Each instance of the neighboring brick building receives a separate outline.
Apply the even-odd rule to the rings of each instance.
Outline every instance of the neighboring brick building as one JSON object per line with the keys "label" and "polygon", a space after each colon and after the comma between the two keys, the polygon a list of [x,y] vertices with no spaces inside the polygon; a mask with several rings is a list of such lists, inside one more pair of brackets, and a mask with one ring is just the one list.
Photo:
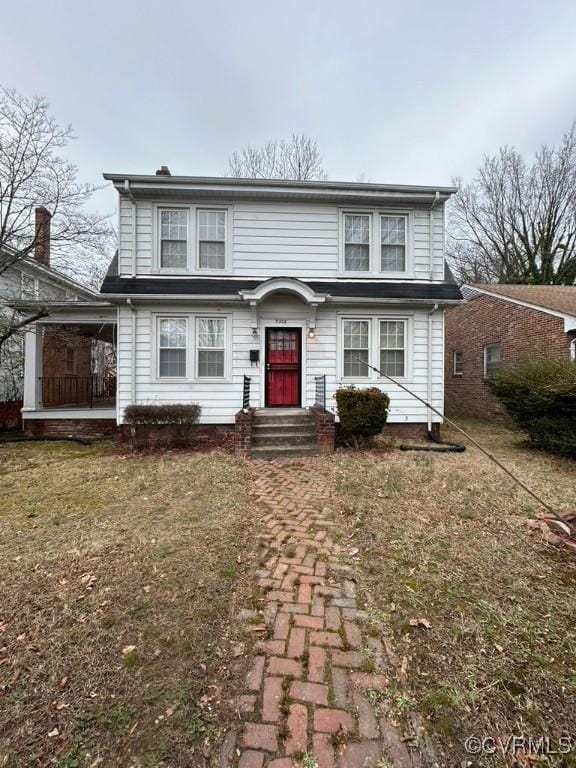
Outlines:
{"label": "neighboring brick building", "polygon": [[466,300],[463,304],[447,309],[445,313],[445,410],[447,415],[469,416],[484,419],[504,419],[504,411],[491,393],[487,381],[491,372],[507,364],[524,358],[545,357],[561,359],[576,359],[576,286],[482,285],[464,286],[462,290]]}

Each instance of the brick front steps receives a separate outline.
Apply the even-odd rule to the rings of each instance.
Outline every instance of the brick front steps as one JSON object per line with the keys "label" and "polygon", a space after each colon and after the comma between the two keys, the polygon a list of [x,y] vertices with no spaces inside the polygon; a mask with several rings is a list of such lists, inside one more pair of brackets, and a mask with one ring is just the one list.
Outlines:
{"label": "brick front steps", "polygon": [[[257,644],[243,690],[238,694],[237,709],[242,725],[228,733],[219,765],[234,768],[287,768],[315,766],[320,768],[425,768],[421,751],[407,743],[401,730],[384,715],[390,708],[385,695],[395,671],[381,638],[364,633],[362,622],[365,614],[358,605],[353,568],[341,563],[342,548],[332,540],[331,496],[321,478],[319,462],[311,460],[257,462],[252,494],[263,527],[259,538],[264,551],[261,568],[256,573],[262,602],[261,614],[243,611],[268,630]],[[419,742],[415,733],[412,742]]]}

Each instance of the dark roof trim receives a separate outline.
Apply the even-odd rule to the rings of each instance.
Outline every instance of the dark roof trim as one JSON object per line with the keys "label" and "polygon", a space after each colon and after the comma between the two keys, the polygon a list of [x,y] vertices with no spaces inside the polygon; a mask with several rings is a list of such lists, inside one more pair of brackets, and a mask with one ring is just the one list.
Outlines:
{"label": "dark roof trim", "polygon": [[[110,297],[119,296],[135,296],[193,298],[220,298],[224,297],[237,298],[240,290],[253,290],[267,280],[248,280],[196,278],[133,278],[106,276],[100,292]],[[339,298],[405,301],[424,301],[437,302],[462,300],[462,295],[457,285],[453,283],[374,282],[362,281],[353,282],[343,281],[320,282],[312,281],[301,281],[317,293],[327,294],[334,299]]]}

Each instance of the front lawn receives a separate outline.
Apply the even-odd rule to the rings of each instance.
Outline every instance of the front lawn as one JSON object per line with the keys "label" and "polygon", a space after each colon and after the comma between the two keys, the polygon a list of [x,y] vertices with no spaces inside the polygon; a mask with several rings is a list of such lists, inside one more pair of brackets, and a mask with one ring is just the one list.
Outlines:
{"label": "front lawn", "polygon": [[[342,536],[370,605],[370,631],[390,637],[399,664],[382,699],[392,704],[392,716],[407,723],[412,710],[419,713],[448,766],[496,766],[513,764],[511,757],[466,754],[463,744],[468,736],[506,738],[515,734],[550,737],[553,747],[562,733],[576,738],[576,557],[546,544],[526,527],[526,520],[538,510],[534,502],[474,448],[463,454],[406,453],[338,455],[328,468],[340,500]],[[576,508],[576,463],[526,448],[519,433],[476,423],[469,428],[522,478],[559,509]],[[551,756],[553,765],[576,765],[573,756]],[[534,765],[522,756],[519,765]],[[444,433],[458,441],[458,434]]]}
{"label": "front lawn", "polygon": [[69,443],[0,444],[0,766],[76,768],[80,766],[139,766],[143,768],[203,765],[203,753],[210,754],[222,728],[234,720],[232,701],[245,662],[238,652],[235,616],[250,600],[255,519],[247,504],[247,467],[224,455],[173,453],[140,457],[120,456],[112,445],[81,446]]}

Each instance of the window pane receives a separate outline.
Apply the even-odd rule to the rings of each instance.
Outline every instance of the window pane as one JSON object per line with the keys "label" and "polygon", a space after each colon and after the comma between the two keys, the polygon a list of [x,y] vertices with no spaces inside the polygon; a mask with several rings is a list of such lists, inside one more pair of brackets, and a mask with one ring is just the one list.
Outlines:
{"label": "window pane", "polygon": [[161,240],[161,267],[174,269],[185,268],[187,264],[187,242],[184,240]]}
{"label": "window pane", "polygon": [[160,377],[186,377],[186,349],[160,349],[160,369],[159,373]]}
{"label": "window pane", "polygon": [[367,366],[369,351],[369,331],[370,323],[366,320],[346,320],[343,324],[343,341],[344,351],[343,372],[344,376],[357,377],[366,377],[370,374]]}
{"label": "window pane", "polygon": [[463,371],[463,351],[454,351],[453,356],[453,374],[461,374]]}
{"label": "window pane", "polygon": [[406,268],[405,255],[405,246],[401,245],[381,245],[381,272],[404,272]]}
{"label": "window pane", "polygon": [[384,349],[404,349],[404,321],[381,321],[380,326],[380,346]]}
{"label": "window pane", "polygon": [[188,214],[187,210],[162,210],[160,214],[161,218],[161,239],[174,240],[187,240],[187,222]]}
{"label": "window pane", "polygon": [[214,319],[206,318],[198,318],[198,347],[203,348],[224,348],[224,344],[225,320],[218,318]]}
{"label": "window pane", "polygon": [[224,377],[224,350],[206,350],[200,349],[198,352],[198,369],[197,373],[198,377]]}
{"label": "window pane", "polygon": [[182,318],[176,318],[172,319],[162,319],[160,322],[160,347],[177,347],[186,348],[187,344],[186,333],[186,320]]}
{"label": "window pane", "polygon": [[199,210],[198,215],[199,240],[210,241],[225,241],[226,219],[226,211]]}
{"label": "window pane", "polygon": [[345,243],[366,244],[370,243],[370,215],[345,215]]}
{"label": "window pane", "polygon": [[225,242],[207,242],[200,239],[199,246],[199,269],[225,269]]}
{"label": "window pane", "polygon": [[351,245],[347,244],[345,247],[345,271],[369,271],[369,245]]}
{"label": "window pane", "polygon": [[389,376],[396,377],[403,377],[405,373],[404,352],[400,350],[381,350],[380,355],[380,368],[383,373]]}
{"label": "window pane", "polygon": [[381,244],[386,245],[405,245],[406,241],[406,219],[402,216],[381,216]]}

